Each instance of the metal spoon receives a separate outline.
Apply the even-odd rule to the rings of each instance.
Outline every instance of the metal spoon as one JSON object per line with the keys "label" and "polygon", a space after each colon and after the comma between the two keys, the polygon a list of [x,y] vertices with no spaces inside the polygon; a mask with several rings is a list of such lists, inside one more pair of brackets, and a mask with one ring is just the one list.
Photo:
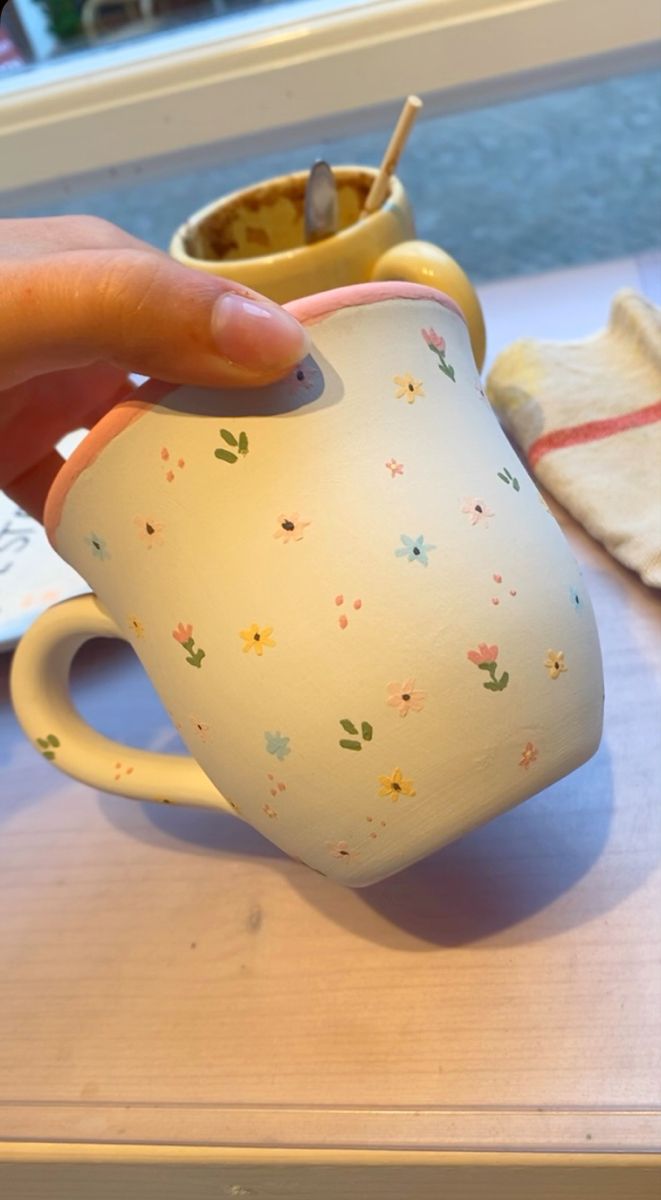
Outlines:
{"label": "metal spoon", "polygon": [[333,235],[338,228],[338,206],[336,182],[329,164],[323,160],[317,160],[311,168],[306,187],[304,207],[304,234],[306,244],[318,241]]}

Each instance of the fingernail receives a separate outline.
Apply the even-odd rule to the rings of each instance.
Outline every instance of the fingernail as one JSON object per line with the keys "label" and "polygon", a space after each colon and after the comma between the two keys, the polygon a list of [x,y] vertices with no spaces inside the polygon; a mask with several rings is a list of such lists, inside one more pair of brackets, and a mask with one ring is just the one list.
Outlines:
{"label": "fingernail", "polygon": [[303,359],[309,351],[310,339],[307,332],[294,317],[271,302],[252,299],[232,292],[221,295],[216,301],[212,313],[212,332],[220,353],[234,364],[255,369],[285,367]]}

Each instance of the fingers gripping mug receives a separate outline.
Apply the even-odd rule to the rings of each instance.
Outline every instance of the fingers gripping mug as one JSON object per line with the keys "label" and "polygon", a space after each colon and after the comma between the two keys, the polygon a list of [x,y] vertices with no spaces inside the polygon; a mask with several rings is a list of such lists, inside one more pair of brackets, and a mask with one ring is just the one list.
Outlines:
{"label": "fingers gripping mug", "polygon": [[181,225],[172,238],[170,252],[180,263],[228,278],[260,292],[281,304],[321,291],[364,282],[395,280],[415,282],[441,290],[457,301],[467,321],[475,359],[480,370],[485,356],[485,327],[479,300],[464,271],[444,250],[429,242],[416,240],[412,209],[401,180],[391,176],[389,195],[380,209],[365,217],[360,216],[377,170],[368,167],[342,166],[333,169],[338,195],[339,228],[337,234],[311,244],[304,243],[304,201],[309,172],[303,171],[278,177],[226,196],[202,208]]}
{"label": "fingers gripping mug", "polygon": [[[16,650],[10,685],[16,712],[29,738],[56,766],[94,787],[147,800],[204,806],[236,813],[291,855],[342,884],[366,886],[402,868],[543,788],[581,764],[598,746],[602,720],[602,670],[594,619],[581,574],[554,519],[502,433],[480,387],[465,321],[453,301],[433,290],[404,282],[354,286],[297,301],[289,307],[311,330],[312,352],[283,382],[255,391],[209,390],[150,383],[102,419],[63,467],[47,498],[46,523],[52,545],[92,586],[96,595],[66,601],[39,617]],[[131,642],[190,750],[191,757],[153,754],[110,741],[85,723],[72,706],[67,684],[71,659],[86,638],[121,637]],[[133,769],[116,782],[118,759]]]}

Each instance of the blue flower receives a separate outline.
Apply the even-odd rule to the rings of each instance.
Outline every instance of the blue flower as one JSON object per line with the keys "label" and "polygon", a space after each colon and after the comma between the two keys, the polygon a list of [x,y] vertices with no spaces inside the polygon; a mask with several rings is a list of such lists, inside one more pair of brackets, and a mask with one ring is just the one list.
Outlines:
{"label": "blue flower", "polygon": [[401,534],[400,539],[403,545],[395,550],[395,555],[399,557],[406,557],[409,562],[419,561],[425,568],[428,564],[428,552],[437,548],[433,545],[424,543],[424,535],[420,535],[415,539],[405,534]]}
{"label": "blue flower", "polygon": [[569,586],[568,592],[572,608],[579,613],[583,610],[584,604],[581,596],[577,589],[573,586]]}
{"label": "blue flower", "polygon": [[290,745],[289,747],[290,738],[281,734],[279,731],[273,732],[264,732],[267,753],[274,755],[280,762],[284,759],[286,755],[290,753]]}
{"label": "blue flower", "polygon": [[105,539],[92,531],[85,539],[86,544],[91,548],[93,555],[103,561],[111,558]]}

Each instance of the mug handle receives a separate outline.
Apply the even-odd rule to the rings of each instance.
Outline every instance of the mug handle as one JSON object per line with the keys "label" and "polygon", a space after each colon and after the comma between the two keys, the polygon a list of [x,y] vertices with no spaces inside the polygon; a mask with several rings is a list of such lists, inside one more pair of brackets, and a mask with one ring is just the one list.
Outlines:
{"label": "mug handle", "polygon": [[[69,675],[73,658],[85,641],[98,637],[126,640],[93,594],[68,599],[46,610],[24,634],[14,654],[10,678],[10,693],[15,713],[25,733],[42,755],[70,776],[94,788],[140,800],[213,808],[237,815],[235,810],[219,792],[192,757],[139,750],[106,737],[92,728],[75,709],[69,691]],[[114,764],[130,762],[132,770],[115,781]]]}
{"label": "mug handle", "polygon": [[396,280],[417,283],[438,289],[456,301],[465,316],[477,369],[481,371],[484,363],[486,350],[486,335],[484,318],[478,297],[466,274],[455,260],[439,247],[432,243],[420,240],[410,240],[393,246],[383,253],[374,266],[371,277],[375,281],[389,281]]}

